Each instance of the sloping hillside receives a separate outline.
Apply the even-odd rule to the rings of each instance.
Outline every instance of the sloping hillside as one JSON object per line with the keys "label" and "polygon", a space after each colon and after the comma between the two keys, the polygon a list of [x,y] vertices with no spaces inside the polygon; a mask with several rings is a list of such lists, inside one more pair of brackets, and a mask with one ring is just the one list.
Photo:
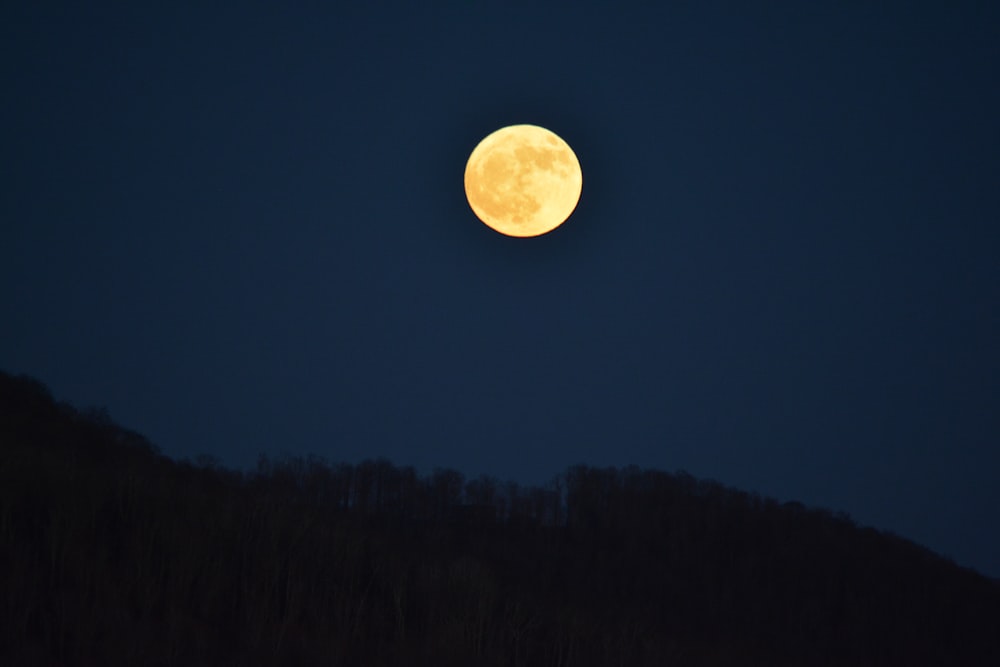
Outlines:
{"label": "sloping hillside", "polygon": [[316,459],[262,460],[253,475],[226,470],[208,460],[178,463],[160,455],[143,437],[118,427],[101,411],[82,412],[54,401],[41,383],[0,373],[0,610],[0,664],[291,665],[631,665],[1000,665],[1000,585],[903,539],[856,526],[847,517],[774,501],[674,472],[574,466],[540,489],[483,477],[467,480],[451,469],[424,475],[384,460],[335,465]]}

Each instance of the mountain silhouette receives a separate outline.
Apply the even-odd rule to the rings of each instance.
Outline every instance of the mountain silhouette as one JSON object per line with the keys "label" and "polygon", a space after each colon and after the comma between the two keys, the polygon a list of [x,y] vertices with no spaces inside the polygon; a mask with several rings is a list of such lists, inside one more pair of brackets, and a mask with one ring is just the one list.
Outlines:
{"label": "mountain silhouette", "polygon": [[897,536],[855,525],[847,516],[766,498],[687,475],[639,468],[571,467],[541,488],[438,469],[426,476],[384,460],[331,464],[317,458],[261,458],[254,472],[231,471],[208,457],[178,462],[159,453],[142,435],[116,425],[104,410],[81,410],[55,400],[38,380],[0,373],[0,665],[415,665],[462,666],[969,665],[1000,665],[1000,583]]}

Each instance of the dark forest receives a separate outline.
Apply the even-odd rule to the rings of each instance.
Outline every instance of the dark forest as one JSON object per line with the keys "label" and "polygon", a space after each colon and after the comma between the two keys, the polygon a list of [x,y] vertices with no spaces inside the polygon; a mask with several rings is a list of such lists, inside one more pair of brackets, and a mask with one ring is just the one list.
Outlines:
{"label": "dark forest", "polygon": [[542,488],[439,469],[425,475],[382,459],[347,465],[310,457],[261,458],[254,472],[231,471],[208,457],[174,462],[139,434],[116,425],[103,409],[81,410],[56,400],[37,379],[0,374],[0,665],[428,665],[453,666],[976,665],[1000,665],[1000,583],[897,536],[855,524],[847,515],[766,498],[686,474],[636,468],[570,467]]}

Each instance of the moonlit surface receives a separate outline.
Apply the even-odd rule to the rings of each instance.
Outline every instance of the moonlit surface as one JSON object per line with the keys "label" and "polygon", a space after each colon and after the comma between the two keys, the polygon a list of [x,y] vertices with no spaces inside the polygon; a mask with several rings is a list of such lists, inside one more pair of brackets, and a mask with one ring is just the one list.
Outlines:
{"label": "moonlit surface", "polygon": [[515,125],[499,129],[482,140],[470,154],[465,173],[465,191],[471,207],[479,219],[498,232],[513,237],[533,237],[550,232],[564,222],[576,207],[582,188],[582,174],[578,159],[566,142],[549,130],[533,125]]}

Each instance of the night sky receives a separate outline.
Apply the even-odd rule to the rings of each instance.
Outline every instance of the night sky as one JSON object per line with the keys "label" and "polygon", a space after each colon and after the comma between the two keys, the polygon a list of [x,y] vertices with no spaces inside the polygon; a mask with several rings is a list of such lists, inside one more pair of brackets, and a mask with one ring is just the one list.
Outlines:
{"label": "night sky", "polygon": [[[297,10],[266,3],[160,3],[120,3],[2,3],[0,18],[0,368],[40,378],[62,401],[107,408],[115,421],[146,435],[170,457],[215,456],[228,466],[252,468],[260,454],[320,455],[333,462],[380,457],[427,472],[438,466],[537,485],[577,463],[679,470],[770,496],[848,512],[858,521],[905,536],[992,576],[1000,576],[1000,14],[998,3],[698,2],[648,9],[545,3],[295,3]],[[551,234],[526,240],[502,236],[476,220],[465,199],[462,176],[469,153],[488,132],[518,122],[547,126],[571,144],[583,167],[583,195],[572,218]]]}

